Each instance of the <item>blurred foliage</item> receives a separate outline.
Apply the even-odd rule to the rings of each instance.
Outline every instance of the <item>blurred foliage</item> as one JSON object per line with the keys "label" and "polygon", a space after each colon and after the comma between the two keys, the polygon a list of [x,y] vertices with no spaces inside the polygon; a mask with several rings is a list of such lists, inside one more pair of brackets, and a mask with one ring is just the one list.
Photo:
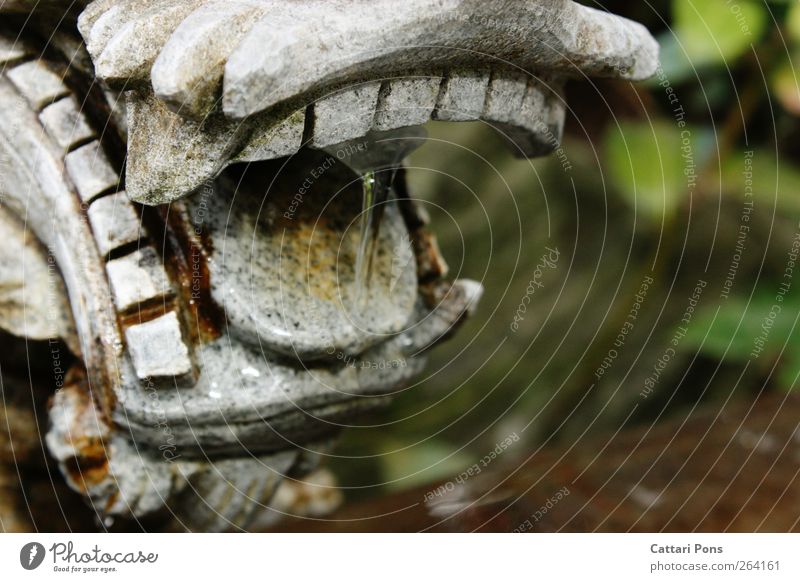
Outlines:
{"label": "blurred foliage", "polygon": [[[682,0],[635,3],[612,0],[584,3],[641,21],[661,42],[663,77],[637,84],[608,81],[572,81],[565,95],[570,108],[562,154],[535,160],[514,159],[501,134],[482,124],[430,124],[431,141],[410,158],[411,193],[428,201],[433,225],[454,277],[481,280],[486,290],[479,311],[455,337],[432,352],[426,376],[397,396],[391,409],[371,420],[371,426],[347,430],[334,467],[355,496],[408,487],[458,473],[514,431],[523,438],[508,459],[557,442],[569,447],[632,424],[655,422],[669,415],[684,415],[696,405],[793,389],[800,371],[800,265],[787,277],[793,242],[800,231],[800,98],[797,66],[800,60],[800,2]],[[559,249],[558,267],[545,272],[516,334],[509,327],[546,247]],[[647,277],[653,281],[621,346],[619,336]],[[676,351],[662,371],[657,369],[671,345]],[[703,282],[702,294],[692,303],[697,282]],[[652,391],[643,397],[643,388],[657,376]],[[613,350],[615,355],[602,374],[597,374]]]}

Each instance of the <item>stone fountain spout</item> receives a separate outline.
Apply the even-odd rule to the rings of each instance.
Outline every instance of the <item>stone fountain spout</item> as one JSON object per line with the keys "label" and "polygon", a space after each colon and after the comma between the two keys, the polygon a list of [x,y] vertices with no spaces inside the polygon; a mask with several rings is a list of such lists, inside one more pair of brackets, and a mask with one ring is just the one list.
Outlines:
{"label": "stone fountain spout", "polygon": [[[484,121],[508,135],[513,155],[546,155],[559,144],[565,117],[563,86],[567,79],[589,75],[634,80],[652,75],[659,59],[656,43],[642,25],[565,0],[247,0],[96,0],[92,2],[11,0],[0,7],[7,17],[0,31],[0,154],[11,162],[0,209],[0,230],[15,250],[0,269],[1,287],[14,289],[0,315],[0,327],[19,338],[59,337],[74,359],[53,399],[46,442],[70,486],[83,494],[103,520],[164,514],[175,527],[212,531],[265,527],[286,513],[299,513],[298,490],[320,499],[313,512],[333,507],[339,498],[328,475],[317,468],[343,426],[384,405],[423,369],[426,351],[454,332],[475,309],[483,288],[471,280],[450,281],[423,208],[408,192],[402,160],[425,139],[420,127],[428,121]],[[49,260],[58,267],[48,307],[25,299],[41,295]],[[23,255],[37,276],[20,278]],[[39,38],[53,38],[45,52]]]}

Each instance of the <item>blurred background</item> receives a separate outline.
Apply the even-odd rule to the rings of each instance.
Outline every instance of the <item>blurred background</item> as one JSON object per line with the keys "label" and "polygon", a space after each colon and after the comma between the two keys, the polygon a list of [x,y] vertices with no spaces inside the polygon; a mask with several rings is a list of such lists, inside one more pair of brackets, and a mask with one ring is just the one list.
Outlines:
{"label": "blurred background", "polygon": [[635,3],[621,1],[583,2],[644,23],[661,43],[663,71],[649,82],[635,84],[574,79],[567,87],[568,118],[561,151],[534,161],[515,159],[501,134],[482,124],[430,124],[430,141],[409,159],[411,194],[425,201],[452,277],[480,280],[486,289],[478,311],[454,338],[434,349],[425,375],[399,395],[390,409],[347,431],[329,463],[352,501],[434,482],[458,474],[514,434],[514,457],[542,446],[573,447],[622,429],[687,417],[698,405],[716,406],[794,390],[800,371],[800,267],[795,266],[800,230],[800,93],[795,65],[800,60],[800,3],[792,1],[667,0]]}

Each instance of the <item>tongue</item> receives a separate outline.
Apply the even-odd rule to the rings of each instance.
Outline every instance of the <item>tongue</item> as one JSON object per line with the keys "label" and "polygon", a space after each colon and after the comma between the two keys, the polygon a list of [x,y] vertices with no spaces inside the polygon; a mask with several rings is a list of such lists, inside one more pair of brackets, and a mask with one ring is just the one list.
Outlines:
{"label": "tongue", "polygon": [[360,181],[333,155],[304,150],[284,167],[279,162],[251,164],[229,188],[222,187],[212,196],[191,198],[195,219],[210,235],[216,246],[209,267],[213,298],[224,307],[231,329],[262,348],[304,360],[359,353],[403,330],[412,316],[417,293],[416,264],[406,226],[394,201],[385,199],[381,227],[370,231],[371,246],[365,251],[373,257],[369,286],[361,287],[356,259],[362,251],[359,223],[362,216],[373,212],[362,212]]}

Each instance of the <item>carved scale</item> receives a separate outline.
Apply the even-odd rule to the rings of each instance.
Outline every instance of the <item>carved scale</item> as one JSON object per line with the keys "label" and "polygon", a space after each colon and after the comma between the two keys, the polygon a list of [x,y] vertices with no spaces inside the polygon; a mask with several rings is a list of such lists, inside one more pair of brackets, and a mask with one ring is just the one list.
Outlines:
{"label": "carved scale", "polygon": [[[658,46],[641,25],[567,1],[389,0],[98,1],[85,5],[66,2],[5,1],[0,46],[0,154],[4,160],[0,228],[10,247],[28,250],[10,254],[0,275],[13,296],[0,316],[0,327],[23,339],[61,338],[78,359],[52,400],[47,445],[72,488],[84,493],[101,519],[170,513],[179,528],[218,530],[264,527],[284,513],[323,513],[338,497],[325,473],[313,472],[335,434],[359,415],[381,405],[423,368],[425,351],[452,331],[475,306],[481,287],[472,281],[445,282],[446,267],[426,226],[426,215],[407,194],[401,170],[384,212],[365,309],[353,312],[362,184],[345,162],[348,150],[411,137],[393,131],[434,120],[483,120],[504,133],[518,156],[543,155],[558,145],[564,123],[563,83],[571,76],[588,74],[640,79],[653,73]],[[47,279],[19,275],[45,272],[51,255],[59,271],[50,302],[33,302]],[[25,242],[31,232],[40,246]]]}

